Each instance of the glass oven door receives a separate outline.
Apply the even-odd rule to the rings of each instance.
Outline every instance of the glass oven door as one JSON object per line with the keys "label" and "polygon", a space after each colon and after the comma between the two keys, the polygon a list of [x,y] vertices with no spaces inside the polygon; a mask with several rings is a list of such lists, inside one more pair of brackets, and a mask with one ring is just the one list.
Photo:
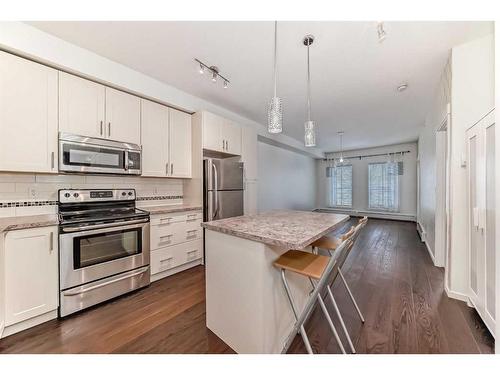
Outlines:
{"label": "glass oven door", "polygon": [[142,243],[141,228],[132,228],[134,229],[116,230],[97,234],[85,235],[73,238],[73,267],[75,270],[126,257],[140,254],[142,251]]}

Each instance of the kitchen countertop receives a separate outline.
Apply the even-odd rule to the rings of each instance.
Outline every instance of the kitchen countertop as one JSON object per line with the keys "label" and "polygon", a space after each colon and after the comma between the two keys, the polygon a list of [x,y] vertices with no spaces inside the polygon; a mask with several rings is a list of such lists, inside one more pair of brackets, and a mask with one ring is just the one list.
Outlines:
{"label": "kitchen countertop", "polygon": [[321,237],[332,231],[335,227],[349,219],[349,215],[303,211],[280,210],[266,212],[256,215],[241,216],[208,222],[202,223],[202,226],[207,229],[267,244],[286,248],[287,249],[302,249]]}
{"label": "kitchen countertop", "polygon": [[23,229],[43,227],[55,225],[59,225],[58,215],[54,214],[45,214],[47,215],[42,215],[20,216],[0,218],[0,233],[13,230],[18,230]]}
{"label": "kitchen countertop", "polygon": [[157,214],[162,214],[179,212],[188,211],[202,210],[202,205],[197,205],[180,204],[176,205],[164,205],[150,206],[136,207],[148,212],[152,215]]}

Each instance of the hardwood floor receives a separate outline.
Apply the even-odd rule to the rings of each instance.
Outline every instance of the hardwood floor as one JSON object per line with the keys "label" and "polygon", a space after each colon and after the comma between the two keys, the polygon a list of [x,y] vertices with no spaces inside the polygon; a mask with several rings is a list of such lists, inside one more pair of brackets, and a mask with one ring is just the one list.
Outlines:
{"label": "hardwood floor", "polygon": [[[367,323],[361,324],[343,286],[337,281],[334,286],[334,293],[358,353],[493,353],[493,339],[475,311],[462,302],[450,299],[443,292],[443,271],[433,266],[425,246],[418,240],[414,223],[379,220],[369,220],[344,266],[344,273],[365,316]],[[205,303],[204,268],[200,266],[156,282],[147,288],[109,302],[62,320],[55,320],[0,340],[0,353],[234,353],[231,349],[205,326]],[[320,311],[316,309],[305,326],[315,353],[340,353],[339,349]],[[306,353],[301,340],[298,335],[290,348],[290,353]],[[337,323],[337,327],[347,349],[347,344]],[[352,223],[347,223],[339,232],[349,227]]]}

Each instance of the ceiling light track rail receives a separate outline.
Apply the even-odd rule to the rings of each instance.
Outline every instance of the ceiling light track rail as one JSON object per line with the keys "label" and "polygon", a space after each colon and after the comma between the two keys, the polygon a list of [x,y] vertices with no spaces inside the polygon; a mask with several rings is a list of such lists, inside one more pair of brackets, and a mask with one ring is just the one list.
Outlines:
{"label": "ceiling light track rail", "polygon": [[220,75],[219,69],[215,66],[209,66],[200,60],[196,58],[193,59],[199,64],[200,70],[200,74],[203,74],[205,70],[211,73],[212,77],[212,81],[215,83],[217,79],[217,77],[221,78],[224,84],[224,88],[227,88],[230,82],[230,80],[225,77],[221,74]]}

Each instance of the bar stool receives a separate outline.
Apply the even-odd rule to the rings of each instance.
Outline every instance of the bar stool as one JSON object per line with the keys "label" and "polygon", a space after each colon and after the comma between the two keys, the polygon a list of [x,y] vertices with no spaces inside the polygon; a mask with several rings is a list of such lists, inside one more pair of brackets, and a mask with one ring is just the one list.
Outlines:
{"label": "bar stool", "polygon": [[[327,292],[336,313],[340,321],[343,330],[351,349],[352,353],[356,353],[353,343],[351,339],[344,321],[332,292],[331,287],[339,274],[342,281],[359,316],[362,323],[366,322],[345,279],[341,269],[353,246],[350,246],[339,258],[332,273],[333,274],[331,283],[327,284]],[[368,219],[366,216],[359,220],[357,226],[352,226],[349,231],[341,236],[340,239],[332,236],[325,236],[312,243],[313,253],[317,253],[317,249],[320,248],[327,250],[332,257],[338,247],[346,238],[350,238],[353,244],[359,235],[362,228],[366,225]]]}
{"label": "bar stool", "polygon": [[[296,320],[294,327],[283,348],[285,353],[295,335],[299,330],[308,353],[313,354],[311,346],[304,327],[304,322],[307,318],[312,310],[316,302],[318,302],[334,336],[342,352],[346,353],[342,343],[319,292],[329,285],[328,280],[333,270],[335,265],[344,252],[349,250],[353,243],[348,236],[337,248],[337,251],[331,256],[325,256],[311,253],[301,250],[290,250],[283,254],[274,262],[274,266],[280,269],[283,285],[294,315]],[[305,307],[300,314],[295,304],[286,278],[285,271],[292,272],[307,277],[312,285],[313,289],[308,298]]]}

